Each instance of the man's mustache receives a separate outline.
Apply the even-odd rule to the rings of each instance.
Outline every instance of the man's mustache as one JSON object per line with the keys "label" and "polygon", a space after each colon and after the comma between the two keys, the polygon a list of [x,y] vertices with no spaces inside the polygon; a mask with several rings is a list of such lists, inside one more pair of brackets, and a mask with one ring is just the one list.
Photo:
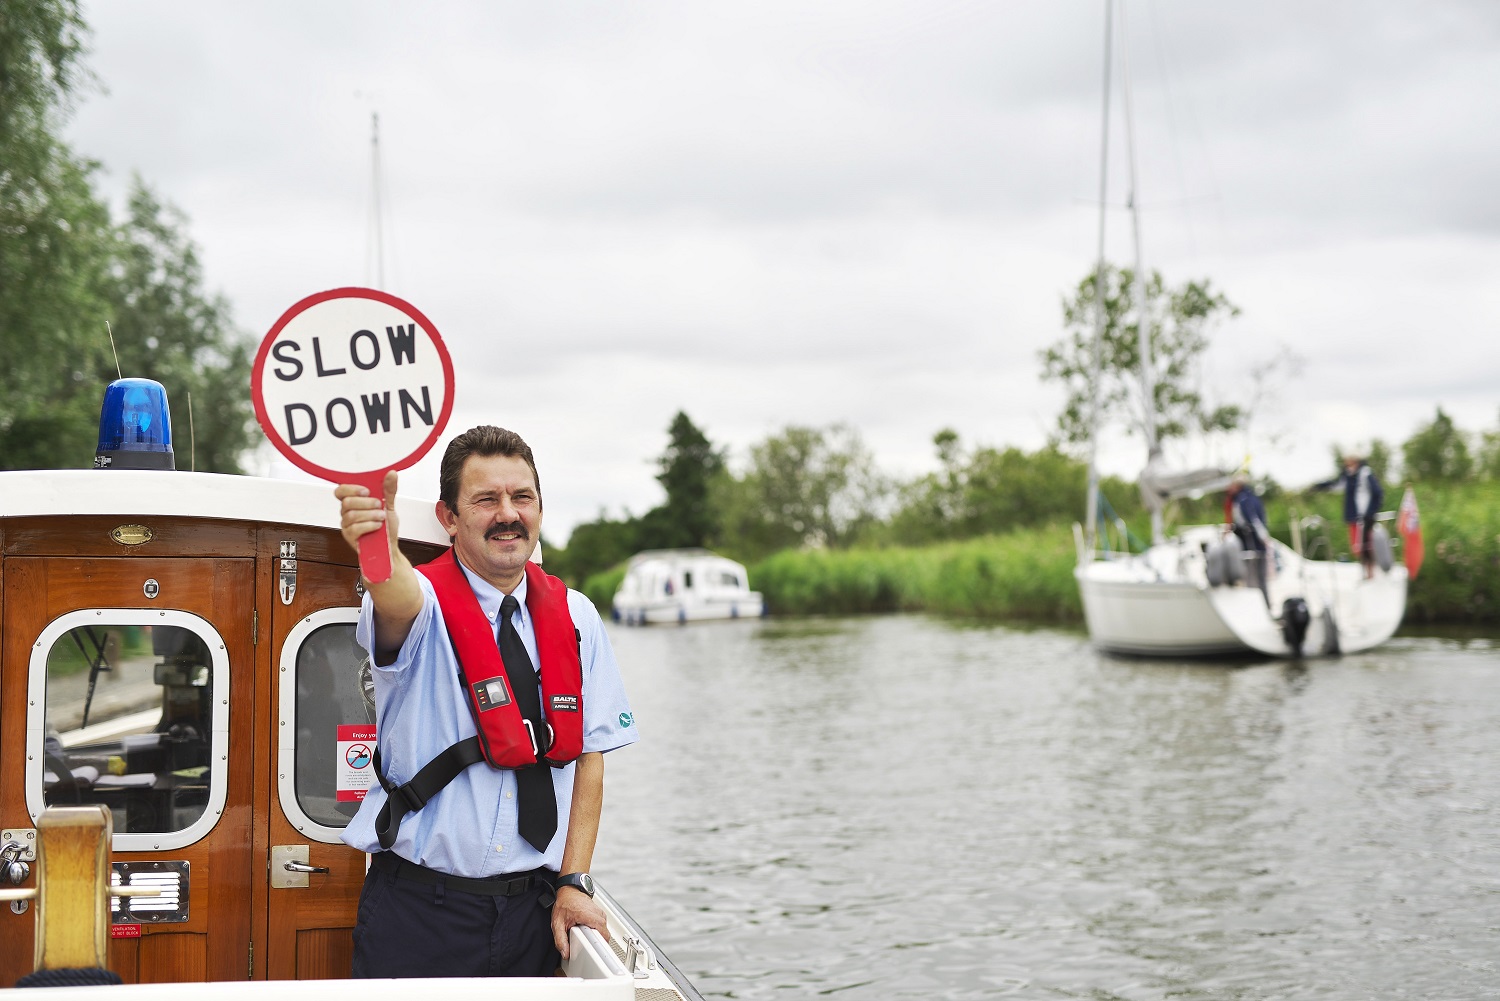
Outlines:
{"label": "man's mustache", "polygon": [[529,533],[525,525],[519,521],[511,523],[495,524],[485,534],[486,541],[491,540],[502,534],[517,534],[521,540],[529,540]]}

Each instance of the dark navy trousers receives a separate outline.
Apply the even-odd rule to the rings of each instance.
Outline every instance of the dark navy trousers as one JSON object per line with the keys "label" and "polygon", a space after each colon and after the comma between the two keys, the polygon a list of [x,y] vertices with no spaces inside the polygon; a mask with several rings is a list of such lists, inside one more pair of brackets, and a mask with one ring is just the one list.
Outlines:
{"label": "dark navy trousers", "polygon": [[537,878],[525,892],[511,896],[488,896],[407,879],[371,867],[362,890],[354,934],[353,978],[554,976],[561,962],[551,931],[551,888]]}

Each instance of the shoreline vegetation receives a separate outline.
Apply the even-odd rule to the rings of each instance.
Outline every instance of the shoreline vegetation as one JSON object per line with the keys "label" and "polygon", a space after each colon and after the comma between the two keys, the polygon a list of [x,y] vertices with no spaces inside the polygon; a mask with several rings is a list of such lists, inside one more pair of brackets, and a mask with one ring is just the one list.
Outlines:
{"label": "shoreline vegetation", "polygon": [[[771,615],[858,614],[921,611],[958,618],[1038,624],[1081,624],[1082,609],[1072,572],[1076,561],[1071,520],[1011,532],[920,546],[887,546],[782,550],[749,565],[750,586],[764,593]],[[1418,579],[1410,585],[1405,625],[1500,623],[1500,485],[1489,481],[1418,486],[1418,497],[1426,554]],[[1322,535],[1335,559],[1351,559],[1338,495],[1286,495],[1269,500],[1268,515],[1274,535],[1289,544],[1291,518],[1322,517]],[[588,577],[580,588],[606,614],[625,569],[623,563]],[[1222,500],[1217,495],[1179,505],[1176,524],[1219,523]],[[1127,523],[1138,540],[1150,532],[1138,516]],[[1393,511],[1400,499],[1401,487],[1390,487],[1386,506]],[[1395,540],[1394,522],[1386,523]]]}

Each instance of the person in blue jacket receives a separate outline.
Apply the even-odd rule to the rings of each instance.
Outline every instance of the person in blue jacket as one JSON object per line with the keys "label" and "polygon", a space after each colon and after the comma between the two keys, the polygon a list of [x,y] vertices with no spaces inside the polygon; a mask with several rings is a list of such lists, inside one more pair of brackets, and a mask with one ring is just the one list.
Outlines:
{"label": "person in blue jacket", "polygon": [[1236,475],[1228,486],[1230,529],[1240,541],[1246,555],[1246,569],[1251,582],[1261,590],[1268,607],[1270,607],[1268,580],[1272,567],[1270,556],[1271,535],[1267,526],[1267,517],[1263,503],[1243,475]]}
{"label": "person in blue jacket", "polygon": [[1348,527],[1351,549],[1359,558],[1367,579],[1373,577],[1375,566],[1374,548],[1371,541],[1377,515],[1383,502],[1383,488],[1378,478],[1362,456],[1353,452],[1343,455],[1343,471],[1332,479],[1315,484],[1314,489],[1328,491],[1342,488],[1344,492],[1343,518]]}

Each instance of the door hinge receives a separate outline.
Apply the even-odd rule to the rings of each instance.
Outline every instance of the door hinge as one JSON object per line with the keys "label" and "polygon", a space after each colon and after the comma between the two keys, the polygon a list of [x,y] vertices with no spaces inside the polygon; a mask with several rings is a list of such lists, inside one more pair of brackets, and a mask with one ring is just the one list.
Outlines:
{"label": "door hinge", "polygon": [[279,544],[279,587],[280,599],[284,605],[291,605],[296,589],[297,563],[297,541],[282,540]]}
{"label": "door hinge", "polygon": [[252,609],[252,645],[258,646],[258,609]]}
{"label": "door hinge", "polygon": [[249,944],[247,962],[247,980],[254,980],[253,973],[254,968],[253,961],[253,939]]}

